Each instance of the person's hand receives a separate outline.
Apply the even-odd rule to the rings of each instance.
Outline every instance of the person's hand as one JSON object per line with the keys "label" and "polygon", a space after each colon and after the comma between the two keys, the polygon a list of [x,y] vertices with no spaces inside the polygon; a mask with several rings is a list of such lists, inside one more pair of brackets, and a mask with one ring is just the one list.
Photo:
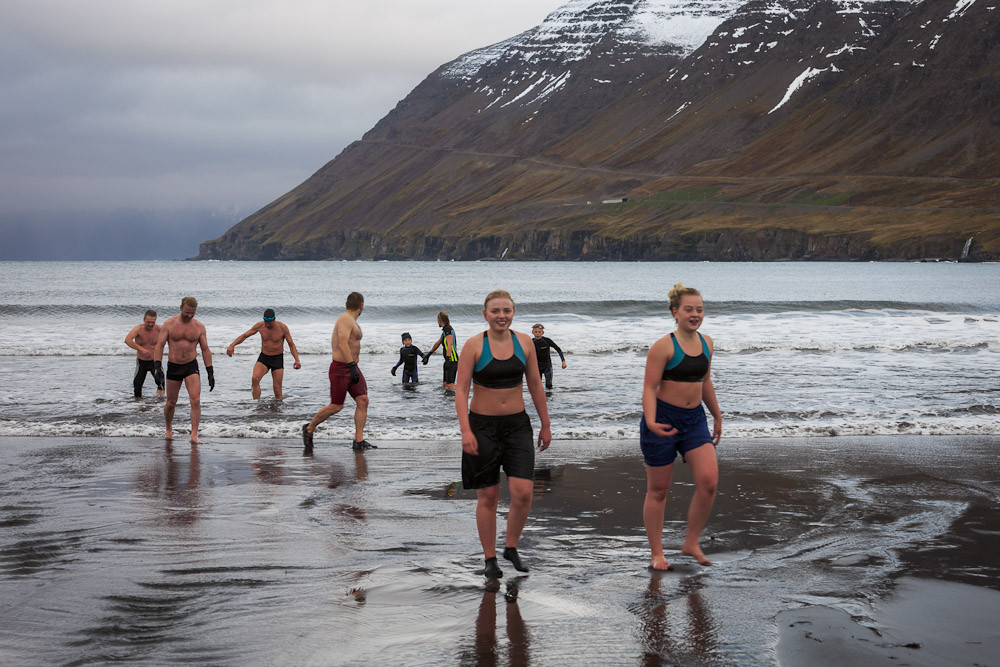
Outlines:
{"label": "person's hand", "polygon": [[235,346],[231,344],[228,348],[227,347],[226,353],[229,357],[233,357],[234,355]]}
{"label": "person's hand", "polygon": [[677,429],[668,424],[655,423],[651,423],[647,421],[646,425],[649,430],[656,435],[663,438],[675,436],[678,432]]}
{"label": "person's hand", "polygon": [[350,362],[348,366],[350,374],[350,384],[356,384],[360,381],[361,375],[356,362]]}
{"label": "person's hand", "polygon": [[154,367],[153,374],[154,382],[159,386],[163,386],[164,382],[164,375],[161,361],[154,361]]}
{"label": "person's hand", "polygon": [[567,368],[567,364],[565,360],[563,360],[562,363],[562,368],[565,369]]}
{"label": "person's hand", "polygon": [[538,438],[538,447],[539,451],[545,451],[550,445],[552,438],[551,431],[549,426],[540,427]]}
{"label": "person's hand", "polygon": [[214,389],[215,383],[214,374],[214,370],[213,366],[206,366],[206,369],[209,381],[210,392]]}
{"label": "person's hand", "polygon": [[717,447],[721,439],[722,427],[722,419],[720,418],[715,420],[714,419],[713,430],[713,444]]}
{"label": "person's hand", "polygon": [[293,368],[296,369],[301,369],[301,363],[297,360],[294,361]]}
{"label": "person's hand", "polygon": [[427,365],[429,361],[430,357],[430,355],[429,354],[425,354],[422,358],[422,363],[423,365]]}
{"label": "person's hand", "polygon": [[463,452],[472,455],[478,455],[478,442],[471,430],[462,432],[462,444]]}
{"label": "person's hand", "polygon": [[397,367],[393,366],[390,371],[391,375],[395,377],[397,372]]}

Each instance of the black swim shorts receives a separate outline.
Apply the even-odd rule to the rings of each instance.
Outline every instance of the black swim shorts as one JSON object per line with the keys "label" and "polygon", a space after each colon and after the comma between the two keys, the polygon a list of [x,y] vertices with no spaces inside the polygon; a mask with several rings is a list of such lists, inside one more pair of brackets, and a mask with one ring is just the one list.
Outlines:
{"label": "black swim shorts", "polygon": [[263,364],[270,370],[274,370],[283,369],[283,352],[276,355],[266,355],[262,353],[258,357],[257,362]]}
{"label": "black swim shorts", "polygon": [[194,374],[200,374],[197,358],[189,362],[181,364],[168,361],[166,376],[166,380],[177,381],[182,381],[188,376]]}
{"label": "black swim shorts", "polygon": [[458,361],[449,361],[445,360],[443,368],[443,383],[454,384],[456,380],[458,367]]}
{"label": "black swim shorts", "polygon": [[487,416],[469,412],[469,425],[478,442],[478,455],[471,455],[463,451],[462,462],[463,488],[468,489],[487,488],[499,484],[501,468],[510,477],[534,480],[534,444],[532,427],[528,415],[523,411],[513,415]]}

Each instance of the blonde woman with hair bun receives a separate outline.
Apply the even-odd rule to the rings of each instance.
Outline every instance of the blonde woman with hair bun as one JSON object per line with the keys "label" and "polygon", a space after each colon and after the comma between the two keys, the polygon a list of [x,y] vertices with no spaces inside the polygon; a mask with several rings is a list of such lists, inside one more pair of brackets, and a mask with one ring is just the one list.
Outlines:
{"label": "blonde woman with hair bun", "polygon": [[[643,508],[643,519],[651,551],[650,569],[672,570],[663,553],[662,536],[666,499],[672,478],[673,464],[678,454],[691,467],[696,490],[689,506],[687,530],[680,552],[694,558],[701,565],[712,565],[700,547],[700,537],[714,502],[718,477],[718,468],[715,448],[721,438],[722,418],[710,373],[714,344],[711,338],[698,332],[705,315],[703,300],[698,290],[676,283],[669,294],[669,306],[676,323],[675,331],[657,340],[650,348],[647,357],[642,396],[643,417],[640,422],[640,443],[647,472],[647,488]],[[703,404],[713,416],[713,430],[709,432]]]}

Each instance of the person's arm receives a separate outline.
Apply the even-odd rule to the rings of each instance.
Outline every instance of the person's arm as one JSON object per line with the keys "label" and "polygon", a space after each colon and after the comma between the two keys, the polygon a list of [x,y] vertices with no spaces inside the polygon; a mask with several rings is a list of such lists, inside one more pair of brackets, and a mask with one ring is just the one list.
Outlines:
{"label": "person's arm", "polygon": [[258,332],[263,322],[259,322],[246,332],[237,337],[228,347],[226,351],[227,355],[232,357],[234,354],[235,347],[243,342],[248,338],[258,333]]}
{"label": "person's arm", "polygon": [[345,313],[340,316],[338,322],[341,326],[339,330],[335,327],[334,333],[336,337],[336,343],[340,350],[344,358],[349,360],[347,364],[349,368],[350,376],[350,384],[357,384],[360,380],[360,372],[357,366],[359,359],[355,359],[350,349],[349,343],[351,334],[356,321],[349,315]]}
{"label": "person's arm", "polygon": [[[709,364],[709,369],[704,378],[702,391],[704,404],[712,415],[713,419],[713,442],[717,447],[721,438],[722,426],[722,417],[713,383],[710,376],[711,370],[711,360]],[[714,344],[711,338],[705,336],[708,343],[711,356],[714,356]]]}
{"label": "person's arm", "polygon": [[137,351],[142,351],[143,347],[142,349],[134,340],[138,334],[140,328],[144,325],[137,325],[131,329],[131,330],[126,336],[124,341],[127,346]]}
{"label": "person's arm", "polygon": [[668,424],[656,423],[657,391],[662,378],[663,371],[673,352],[672,346],[667,345],[664,339],[660,339],[650,347],[647,357],[643,386],[642,403],[644,420],[648,430],[661,437],[669,437],[677,434],[677,430]]}
{"label": "person's arm", "polygon": [[393,366],[390,372],[394,377],[396,374],[396,372],[399,366],[405,363],[405,359],[404,356],[405,352],[405,347],[400,347],[400,354],[398,362]]}
{"label": "person's arm", "polygon": [[164,324],[161,328],[156,345],[155,345],[153,354],[154,364],[153,377],[158,386],[163,386],[165,381],[162,366],[162,359],[168,334],[168,325]]}
{"label": "person's arm", "polygon": [[[540,419],[538,442],[539,451],[545,451],[549,446],[552,438],[545,394],[537,362],[535,347],[526,334],[524,338],[520,340],[522,349],[527,350],[526,357],[526,378],[529,392],[536,410]],[[523,335],[511,332],[515,337]]]}
{"label": "person's arm", "polygon": [[567,367],[565,355],[559,346],[552,340],[547,338],[546,339],[551,347],[556,350],[560,357],[562,364],[562,368],[564,369]]}
{"label": "person's arm", "polygon": [[214,390],[215,383],[214,370],[212,363],[212,355],[207,342],[207,332],[205,327],[201,324],[201,332],[199,338],[199,342],[202,352],[203,361],[204,361],[209,382],[210,392]]}
{"label": "person's arm", "polygon": [[300,369],[301,365],[296,347],[293,341],[288,328],[285,324],[282,323],[283,332],[291,353],[294,359],[293,369]]}
{"label": "person's arm", "polygon": [[444,337],[443,334],[433,345],[430,350],[424,357],[430,357],[438,348],[441,344]]}
{"label": "person's arm", "polygon": [[164,324],[161,329],[157,342],[154,348],[153,358],[155,362],[162,362],[164,351],[168,336],[169,324]]}
{"label": "person's arm", "polygon": [[472,455],[478,455],[478,443],[469,425],[468,408],[472,377],[478,355],[482,350],[481,336],[475,336],[467,340],[459,356],[457,375],[456,380],[455,403],[461,435],[461,440],[463,451]]}

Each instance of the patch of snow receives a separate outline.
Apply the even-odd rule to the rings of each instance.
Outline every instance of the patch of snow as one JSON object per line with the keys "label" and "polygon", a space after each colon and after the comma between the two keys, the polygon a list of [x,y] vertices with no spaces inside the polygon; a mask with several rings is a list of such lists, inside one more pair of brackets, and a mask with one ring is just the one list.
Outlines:
{"label": "patch of snow", "polygon": [[960,17],[974,4],[976,0],[958,0],[957,4],[945,20],[946,21]]}
{"label": "patch of snow", "polygon": [[738,51],[742,49],[750,46],[750,43],[737,43],[733,44],[729,51],[730,54],[734,54]]}
{"label": "patch of snow", "polygon": [[828,70],[829,68],[819,69],[807,66],[806,70],[793,80],[786,91],[785,95],[779,103],[768,112],[769,115],[788,102],[797,90],[811,79]]}
{"label": "patch of snow", "polygon": [[933,50],[936,46],[942,36],[942,35],[939,34],[934,37],[929,46],[929,48]]}

